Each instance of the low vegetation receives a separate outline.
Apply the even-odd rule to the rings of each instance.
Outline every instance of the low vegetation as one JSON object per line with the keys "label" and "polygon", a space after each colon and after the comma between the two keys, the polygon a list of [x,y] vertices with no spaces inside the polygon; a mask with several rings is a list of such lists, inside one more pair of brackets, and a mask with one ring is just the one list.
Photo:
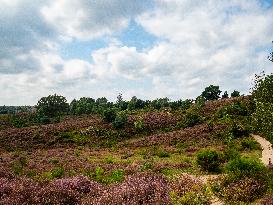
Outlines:
{"label": "low vegetation", "polygon": [[[251,96],[241,96],[237,90],[229,95],[226,91],[222,96],[218,86],[210,85],[194,100],[183,100],[171,101],[167,98],[163,98],[147,101],[134,97],[126,102],[119,93],[116,102],[110,102],[105,98],[94,99],[85,97],[72,101],[69,105],[63,96],[51,95],[40,100],[35,107],[27,107],[16,110],[12,107],[1,107],[0,142],[0,204],[133,204],[174,204],[178,205],[187,204],[211,204],[211,200],[216,196],[226,204],[255,203],[260,200],[262,204],[272,204],[272,171],[266,167],[260,162],[261,146],[252,138],[251,133],[259,134],[272,142],[272,113],[271,106],[273,102],[272,87],[272,75],[257,76]],[[207,181],[202,179],[207,175],[217,176]]]}

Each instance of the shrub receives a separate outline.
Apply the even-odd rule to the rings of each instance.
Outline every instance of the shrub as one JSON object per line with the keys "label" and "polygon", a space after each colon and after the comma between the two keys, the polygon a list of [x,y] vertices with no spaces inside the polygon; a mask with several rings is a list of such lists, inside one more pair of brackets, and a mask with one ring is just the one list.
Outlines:
{"label": "shrub", "polygon": [[52,178],[60,178],[64,176],[64,168],[62,167],[57,167],[51,170],[51,174]]}
{"label": "shrub", "polygon": [[227,166],[226,164],[226,169],[230,177],[230,178],[239,179],[245,177],[255,178],[259,180],[264,179],[262,180],[266,180],[266,178],[268,175],[268,171],[266,167],[259,161],[255,159],[244,157],[238,157],[228,162]]}
{"label": "shrub", "polygon": [[221,164],[222,159],[221,155],[218,151],[211,149],[205,149],[207,150],[202,150],[197,153],[197,164],[203,169],[210,172],[218,172]]}
{"label": "shrub", "polygon": [[143,130],[144,128],[144,123],[143,119],[139,119],[135,121],[134,124],[134,129],[139,132]]}
{"label": "shrub", "polygon": [[256,150],[261,149],[260,144],[255,141],[257,140],[249,139],[243,139],[241,142],[241,147],[242,145],[243,149]]}
{"label": "shrub", "polygon": [[170,157],[170,154],[166,151],[162,149],[161,149],[157,151],[157,156],[161,158],[165,158]]}
{"label": "shrub", "polygon": [[115,129],[120,129],[124,127],[128,120],[128,116],[124,113],[119,113],[116,117],[114,121],[113,120],[112,124]]}
{"label": "shrub", "polygon": [[177,125],[179,127],[185,128],[190,127],[192,127],[202,122],[203,120],[203,119],[197,111],[190,111],[186,113],[186,114],[181,121],[178,122]]}
{"label": "shrub", "polygon": [[172,202],[172,204],[177,205],[194,205],[192,204],[201,205],[210,204],[209,198],[205,192],[205,188],[203,183],[199,180],[186,174],[184,175],[178,176],[173,179],[170,183],[170,190],[171,190],[170,194]]}
{"label": "shrub", "polygon": [[102,114],[102,116],[103,120],[109,123],[114,121],[117,115],[116,111],[113,109],[107,108],[109,109],[105,109]]}
{"label": "shrub", "polygon": [[273,74],[269,75],[265,75],[265,73],[260,74],[262,75],[256,75],[255,81],[254,82],[254,86],[252,90],[252,96],[253,96],[256,107],[256,111],[252,114],[253,124],[255,130],[262,133],[271,141],[273,140],[273,114],[272,116],[273,110],[273,88],[272,90],[273,84]]}
{"label": "shrub", "polygon": [[94,196],[86,197],[82,202],[83,205],[93,204],[100,205],[109,204],[107,205],[126,204],[137,205],[146,204],[144,205],[164,204],[169,205],[170,203],[169,191],[168,187],[168,183],[166,178],[162,176],[149,173],[142,173],[126,177],[123,183],[110,186],[98,197],[92,197]]}
{"label": "shrub", "polygon": [[230,202],[251,202],[260,197],[266,191],[266,187],[262,182],[252,178],[243,178],[243,179],[233,182],[227,185],[228,186],[223,189],[223,194],[224,198]]}
{"label": "shrub", "polygon": [[69,189],[61,187],[53,186],[46,186],[46,187],[40,190],[37,194],[35,198],[35,202],[34,204],[58,204],[77,205],[80,200],[80,194],[76,191]]}
{"label": "shrub", "polygon": [[245,127],[241,124],[234,122],[233,123],[231,126],[230,130],[234,137],[235,138],[237,138],[245,136],[249,136],[250,132],[250,130],[249,129]]}
{"label": "shrub", "polygon": [[224,156],[227,161],[232,160],[240,156],[240,154],[236,149],[232,147],[228,147],[228,148],[224,150]]}

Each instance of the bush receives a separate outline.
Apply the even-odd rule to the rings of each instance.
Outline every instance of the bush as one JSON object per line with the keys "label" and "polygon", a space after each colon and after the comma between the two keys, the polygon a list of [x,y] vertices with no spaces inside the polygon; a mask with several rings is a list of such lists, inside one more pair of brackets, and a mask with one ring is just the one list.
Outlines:
{"label": "bush", "polygon": [[242,145],[243,149],[256,150],[261,149],[260,144],[255,141],[257,140],[249,139],[243,139],[241,142],[241,147]]}
{"label": "bush", "polygon": [[115,110],[113,109],[107,108],[109,109],[104,110],[102,114],[102,116],[103,120],[109,123],[113,122],[116,118],[117,114]]}
{"label": "bush", "polygon": [[250,132],[250,130],[242,125],[238,123],[234,122],[233,123],[231,126],[230,130],[234,138],[239,138],[245,136],[243,137],[249,136]]}
{"label": "bush", "polygon": [[209,198],[205,192],[205,187],[203,183],[195,178],[191,176],[185,174],[185,175],[178,176],[173,179],[170,183],[170,187],[171,191],[170,194],[172,202],[172,204],[177,205],[203,205],[210,204]]}
{"label": "bush", "polygon": [[64,168],[62,167],[57,167],[51,170],[51,174],[52,178],[60,178],[64,176]]}
{"label": "bush", "polygon": [[254,178],[259,180],[263,180],[265,181],[267,180],[268,172],[267,168],[259,161],[255,159],[244,157],[238,157],[228,162],[227,166],[226,164],[226,169],[228,173],[231,178],[238,179],[246,177]]}
{"label": "bush", "polygon": [[221,152],[220,154],[218,151],[211,149],[205,149],[207,150],[202,150],[197,153],[197,163],[200,167],[206,171],[213,172],[217,172],[219,171],[222,160]]}
{"label": "bush", "polygon": [[144,123],[143,119],[139,119],[135,121],[134,124],[134,129],[139,132],[143,130],[144,128]]}
{"label": "bush", "polygon": [[186,114],[181,121],[178,122],[177,125],[179,127],[185,128],[190,127],[192,127],[202,122],[203,120],[202,116],[200,116],[200,115],[197,111],[193,110],[195,111],[190,111],[186,113]]}
{"label": "bush", "polygon": [[128,120],[128,116],[124,113],[119,113],[116,117],[114,121],[113,120],[112,124],[115,129],[119,129],[124,128],[124,127]]}
{"label": "bush", "polygon": [[232,147],[228,147],[224,152],[224,156],[227,161],[232,160],[240,156],[240,154],[236,149]]}
{"label": "bush", "polygon": [[223,194],[224,198],[230,202],[251,202],[260,197],[266,191],[266,187],[262,182],[252,178],[243,178],[243,179],[230,183],[228,186],[223,189]]}

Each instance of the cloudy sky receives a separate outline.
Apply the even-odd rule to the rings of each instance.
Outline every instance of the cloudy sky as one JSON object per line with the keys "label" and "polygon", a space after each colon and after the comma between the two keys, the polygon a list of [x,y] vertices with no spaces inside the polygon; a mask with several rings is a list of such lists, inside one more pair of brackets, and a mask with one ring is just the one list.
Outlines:
{"label": "cloudy sky", "polygon": [[4,0],[0,0],[0,105],[34,105],[40,97],[55,93],[66,96],[69,101],[82,96],[87,96],[95,98],[104,96],[113,101],[120,91],[127,100],[134,95],[144,99],[167,97],[174,99],[196,98],[206,86],[212,84],[220,85],[221,90],[231,91],[235,89],[248,94],[254,74],[264,70],[268,73],[273,72],[273,64],[266,58],[272,49],[273,31],[273,0],[267,0],[156,0]]}

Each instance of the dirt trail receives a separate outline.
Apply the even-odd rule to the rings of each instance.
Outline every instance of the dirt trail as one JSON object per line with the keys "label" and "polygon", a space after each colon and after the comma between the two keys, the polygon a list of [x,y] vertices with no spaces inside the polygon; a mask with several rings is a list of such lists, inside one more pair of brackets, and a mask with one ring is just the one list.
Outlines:
{"label": "dirt trail", "polygon": [[252,135],[257,142],[261,145],[262,149],[262,157],[260,158],[263,163],[267,166],[269,164],[269,160],[270,158],[273,163],[273,153],[272,144],[270,142],[263,138],[257,135]]}
{"label": "dirt trail", "polygon": [[[212,180],[218,177],[220,175],[204,175],[196,177],[199,179],[204,183],[206,183],[210,180]],[[224,205],[224,204],[218,197],[214,196],[212,196],[211,203],[211,205]]]}

